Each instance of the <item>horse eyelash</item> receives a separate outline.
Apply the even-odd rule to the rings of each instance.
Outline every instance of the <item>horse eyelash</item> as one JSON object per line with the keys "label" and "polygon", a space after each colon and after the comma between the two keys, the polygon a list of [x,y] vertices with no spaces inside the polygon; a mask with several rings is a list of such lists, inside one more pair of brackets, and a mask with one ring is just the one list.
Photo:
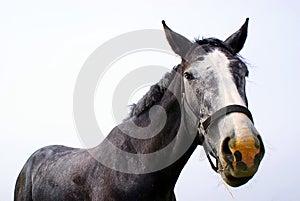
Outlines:
{"label": "horse eyelash", "polygon": [[190,81],[191,80],[193,80],[195,78],[192,73],[186,72],[185,71],[184,76],[185,78]]}

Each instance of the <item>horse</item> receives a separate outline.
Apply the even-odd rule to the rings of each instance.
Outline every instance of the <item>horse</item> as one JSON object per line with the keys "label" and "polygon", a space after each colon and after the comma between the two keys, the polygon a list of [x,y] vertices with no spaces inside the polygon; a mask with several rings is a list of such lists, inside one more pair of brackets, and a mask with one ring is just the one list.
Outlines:
{"label": "horse", "polygon": [[[181,58],[181,62],[163,76],[159,82],[150,87],[149,91],[133,106],[127,118],[112,130],[104,140],[97,146],[89,149],[79,149],[56,145],[44,147],[32,154],[23,167],[17,179],[14,197],[15,201],[72,201],[76,200],[95,201],[131,201],[135,200],[152,201],[175,201],[174,187],[182,170],[197,146],[203,146],[204,150],[213,170],[230,186],[237,187],[245,184],[255,175],[263,158],[265,151],[262,139],[253,122],[253,118],[249,110],[245,87],[248,74],[248,68],[239,54],[247,38],[248,22],[248,17],[244,24],[224,41],[214,38],[207,38],[197,39],[193,42],[172,30],[162,21],[166,38],[173,51]],[[134,133],[136,137],[127,134]],[[161,127],[157,132],[156,127]],[[146,134],[152,135],[146,138]]]}

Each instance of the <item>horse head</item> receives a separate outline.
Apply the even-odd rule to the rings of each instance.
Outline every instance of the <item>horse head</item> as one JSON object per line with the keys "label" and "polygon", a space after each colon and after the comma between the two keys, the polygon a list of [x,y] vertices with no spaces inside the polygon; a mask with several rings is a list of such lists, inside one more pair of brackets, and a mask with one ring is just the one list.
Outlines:
{"label": "horse head", "polygon": [[[163,22],[165,32],[168,42],[175,53],[180,56],[182,60],[179,70],[182,76],[183,90],[183,99],[188,107],[183,106],[188,113],[199,121],[198,132],[202,144],[212,165],[216,171],[220,173],[224,181],[231,186],[237,187],[244,184],[250,180],[257,171],[265,152],[263,143],[259,133],[254,126],[252,116],[248,108],[248,103],[245,90],[246,78],[248,75],[248,70],[246,65],[238,55],[244,44],[247,36],[248,18],[242,27],[224,41],[214,38],[210,38],[199,40],[192,42],[181,35],[173,31]],[[217,164],[214,166],[209,156],[216,158]]]}

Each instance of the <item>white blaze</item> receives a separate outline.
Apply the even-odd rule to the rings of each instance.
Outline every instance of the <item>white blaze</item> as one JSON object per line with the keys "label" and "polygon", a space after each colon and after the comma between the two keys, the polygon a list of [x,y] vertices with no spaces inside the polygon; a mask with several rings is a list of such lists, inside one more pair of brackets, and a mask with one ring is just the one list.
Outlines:
{"label": "white blaze", "polygon": [[225,54],[218,50],[215,50],[215,51],[209,54],[205,57],[204,62],[210,63],[211,67],[214,68],[218,78],[219,84],[218,84],[220,95],[221,101],[223,98],[223,103],[221,103],[220,108],[223,107],[234,104],[245,106],[246,106],[238,91],[229,68],[230,61],[228,59],[225,55]]}
{"label": "white blaze", "polygon": [[[225,107],[229,105],[239,105],[246,106],[238,91],[237,87],[235,83],[232,75],[230,71],[230,62],[223,52],[216,50],[209,54],[205,58],[212,66],[217,74],[220,100],[221,100],[219,108]],[[235,129],[236,129],[241,127],[246,130],[253,127],[251,122],[244,114],[240,113],[233,113],[225,117],[220,128],[224,129],[226,123],[230,118],[233,125]],[[238,135],[244,132],[237,132]]]}

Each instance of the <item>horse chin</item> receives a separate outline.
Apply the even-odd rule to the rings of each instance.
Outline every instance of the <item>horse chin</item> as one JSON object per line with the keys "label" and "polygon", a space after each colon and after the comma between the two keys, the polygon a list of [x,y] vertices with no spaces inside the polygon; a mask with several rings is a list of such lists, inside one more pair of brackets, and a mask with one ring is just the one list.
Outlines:
{"label": "horse chin", "polygon": [[238,187],[243,185],[247,183],[253,176],[243,177],[235,177],[230,174],[228,170],[227,172],[226,170],[222,172],[221,173],[222,179],[229,185],[232,187]]}

